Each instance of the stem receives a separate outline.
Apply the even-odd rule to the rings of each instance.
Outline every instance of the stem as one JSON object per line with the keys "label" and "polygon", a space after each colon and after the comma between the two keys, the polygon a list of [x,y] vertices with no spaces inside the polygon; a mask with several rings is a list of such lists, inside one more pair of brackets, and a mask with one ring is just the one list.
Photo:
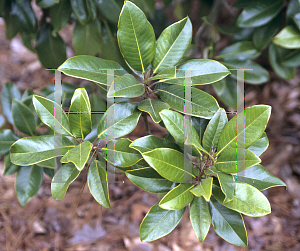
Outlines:
{"label": "stem", "polygon": [[150,135],[151,133],[149,126],[149,123],[147,118],[147,114],[144,112],[143,111],[142,115],[144,122],[147,135]]}

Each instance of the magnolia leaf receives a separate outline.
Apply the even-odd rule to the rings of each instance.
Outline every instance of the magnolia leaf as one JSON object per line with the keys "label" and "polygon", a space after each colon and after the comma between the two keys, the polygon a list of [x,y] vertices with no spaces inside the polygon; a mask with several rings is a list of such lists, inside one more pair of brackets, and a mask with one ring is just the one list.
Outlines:
{"label": "magnolia leaf", "polygon": [[162,110],[168,109],[171,107],[166,103],[156,99],[145,99],[139,103],[138,108],[140,110],[149,113],[152,119],[155,123],[159,123],[161,120],[161,118],[159,114]]}
{"label": "magnolia leaf", "polygon": [[192,37],[192,25],[190,19],[187,17],[175,23],[166,28],[161,34],[158,39],[156,43],[156,47],[154,56],[152,64],[153,70],[154,68],[154,73],[159,72],[171,66],[177,65],[188,49],[190,45]]}
{"label": "magnolia leaf", "polygon": [[49,11],[49,15],[51,20],[51,23],[53,27],[53,29],[52,33],[55,34],[59,31],[68,23],[72,10],[71,5],[69,0],[60,0],[60,2],[59,3],[52,6]]}
{"label": "magnolia leaf", "polygon": [[193,228],[199,241],[203,242],[209,230],[211,221],[211,218],[208,204],[203,197],[194,197],[194,198],[190,206],[190,219]]}
{"label": "magnolia leaf", "polygon": [[294,27],[292,26],[287,26],[281,30],[273,39],[273,43],[284,48],[291,49],[299,49],[300,47],[300,31]]}
{"label": "magnolia leaf", "polygon": [[19,139],[19,137],[13,133],[10,129],[6,129],[4,130],[0,130],[0,143],[1,141],[0,148],[0,154],[6,154],[8,153],[11,146],[14,143]]}
{"label": "magnolia leaf", "polygon": [[200,184],[191,189],[190,192],[194,194],[195,196],[199,197],[203,196],[207,202],[208,201],[209,201],[211,196],[212,190],[212,185],[213,179],[212,177],[208,177],[200,182]]}
{"label": "magnolia leaf", "polygon": [[167,180],[158,174],[153,168],[149,167],[145,167],[137,169],[126,171],[126,175],[135,185],[148,192],[155,193],[169,192],[173,187],[174,183],[168,180]]}
{"label": "magnolia leaf", "polygon": [[84,141],[84,142],[71,149],[62,157],[61,162],[64,163],[72,162],[76,167],[80,172],[84,167],[90,155],[90,153],[92,149],[91,143],[88,141]]}
{"label": "magnolia leaf", "polygon": [[60,169],[58,169],[53,178],[51,184],[51,191],[52,195],[55,200],[60,200],[64,197],[69,186],[78,176],[80,173],[73,163],[68,163],[63,165],[62,165]]}
{"label": "magnolia leaf", "polygon": [[166,210],[159,207],[157,202],[149,211],[143,220],[140,226],[140,237],[142,241],[149,242],[160,238],[168,234],[177,226],[181,219],[184,213],[185,208],[177,210]]}
{"label": "magnolia leaf", "polygon": [[119,17],[118,28],[118,40],[120,49],[123,56],[128,63],[132,68],[136,70],[144,73],[152,61],[154,55],[155,49],[155,35],[152,26],[147,19],[145,15],[136,5],[129,1],[125,1]]}
{"label": "magnolia leaf", "polygon": [[194,185],[187,183],[181,183],[181,184],[177,186],[167,193],[159,203],[159,206],[164,209],[169,210],[176,210],[184,208],[193,200],[194,196],[189,192],[194,186]]}
{"label": "magnolia leaf", "polygon": [[259,156],[268,148],[269,144],[269,143],[266,133],[264,132],[260,138],[253,144],[247,149],[249,150],[258,156]]}
{"label": "magnolia leaf", "polygon": [[89,169],[88,176],[88,183],[89,189],[92,195],[98,203],[106,208],[111,208],[109,197],[108,186],[107,177],[106,166],[103,162],[95,160],[92,164]]}
{"label": "magnolia leaf", "polygon": [[10,155],[5,155],[4,160],[4,164],[5,168],[3,174],[3,176],[8,175],[10,175],[16,172],[20,169],[20,166],[12,164],[10,159]]}
{"label": "magnolia leaf", "polygon": [[257,58],[260,54],[260,53],[261,52],[256,49],[251,41],[241,41],[230,45],[223,49],[216,57],[217,59],[221,59],[228,60],[235,59],[240,60],[253,59]]}

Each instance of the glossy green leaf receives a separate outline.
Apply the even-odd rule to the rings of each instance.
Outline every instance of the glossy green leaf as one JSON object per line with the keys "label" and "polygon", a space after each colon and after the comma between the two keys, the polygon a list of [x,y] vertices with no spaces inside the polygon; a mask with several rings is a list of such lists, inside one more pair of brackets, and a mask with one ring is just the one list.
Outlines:
{"label": "glossy green leaf", "polygon": [[14,164],[26,166],[34,164],[60,156],[63,156],[67,151],[76,146],[70,140],[64,137],[54,136],[38,136],[34,137],[28,137],[20,139],[11,146],[10,151],[11,160]]}
{"label": "glossy green leaf", "polygon": [[[186,142],[185,135],[185,130],[186,130],[184,116],[176,112],[169,110],[164,110],[160,112],[160,115],[166,127],[166,128],[172,135],[181,147],[183,148],[184,144],[185,140]],[[206,152],[206,150],[202,147],[197,133],[195,130],[195,128],[191,127],[191,134],[192,139],[191,140],[193,147],[193,155],[199,155],[196,153],[200,151],[194,148],[196,147],[200,150]],[[188,136],[187,132],[186,133]]]}
{"label": "glossy green leaf", "polygon": [[81,55],[83,56],[76,56],[69,59],[64,62],[64,63],[57,69],[67,75],[74,77],[89,80],[101,84],[105,85],[109,85],[112,83],[107,83],[107,70],[114,70],[114,74],[113,78],[124,75],[127,72],[117,63],[112,61],[99,58],[91,56],[87,56]]}
{"label": "glossy green leaf", "polygon": [[98,203],[106,208],[111,208],[109,197],[108,186],[107,177],[106,166],[103,162],[95,160],[92,164],[89,169],[88,176],[88,183],[89,189],[92,195]]}
{"label": "glossy green leaf", "polygon": [[66,56],[66,46],[63,40],[58,33],[55,37],[50,33],[52,33],[52,29],[50,25],[51,24],[46,23],[46,24],[42,26],[39,32],[39,34],[37,38],[36,45],[35,49],[36,49],[38,57],[40,61],[45,68],[51,69],[55,69],[65,61],[67,57]]}
{"label": "glossy green leaf", "polygon": [[[236,145],[237,137],[243,133],[245,133],[245,148],[248,148],[250,146],[260,138],[265,129],[271,113],[271,107],[266,105],[257,105],[246,108],[244,112],[239,114],[234,117],[227,123],[220,136],[217,151],[218,156],[222,151],[230,149],[235,149]],[[237,135],[236,128],[237,116],[244,117],[245,124],[244,125],[244,131],[238,132],[238,135]]]}
{"label": "glossy green leaf", "polygon": [[142,137],[137,139],[131,143],[129,147],[133,148],[137,150],[141,153],[147,152],[153,150],[157,148],[171,148],[176,150],[181,151],[179,147],[174,143],[164,140],[153,135],[147,135],[149,136]]}
{"label": "glossy green leaf", "polygon": [[[113,128],[114,132],[114,136],[112,137],[116,138],[121,137],[128,134],[132,131],[133,131],[136,126],[138,121],[141,114],[142,113],[137,110],[137,105],[131,103],[125,102],[119,102],[121,103],[116,103],[108,109],[101,119],[98,128],[98,137],[100,138],[108,140],[112,138],[107,138],[107,130]],[[114,123],[111,127],[107,128],[106,121],[107,114],[108,114],[114,118]]]}
{"label": "glossy green leaf", "polygon": [[257,58],[260,54],[260,50],[259,52],[254,46],[252,42],[253,41],[240,41],[242,42],[237,42],[226,47],[216,56],[217,59],[221,59],[228,60],[235,59],[240,60],[253,59]]}
{"label": "glossy green leaf", "polygon": [[11,145],[19,139],[19,137],[13,133],[10,129],[3,129],[5,130],[0,130],[0,143],[1,141],[0,148],[0,154],[6,154],[8,153],[11,146]]}
{"label": "glossy green leaf", "polygon": [[107,94],[108,97],[123,97],[128,98],[141,96],[145,91],[145,89],[144,84],[140,83],[133,75],[129,74],[124,75],[116,78],[113,86],[112,84]]}
{"label": "glossy green leaf", "polygon": [[188,180],[195,177],[194,175],[184,168],[184,154],[175,150],[167,148],[159,148],[148,152],[142,153],[143,157],[148,163],[151,167],[155,169],[161,176],[171,181],[176,182],[180,182]]}
{"label": "glossy green leaf", "polygon": [[300,65],[300,50],[294,50],[282,58],[282,65],[285,67],[299,67]]}
{"label": "glossy green leaf", "polygon": [[140,110],[149,113],[152,119],[155,123],[159,123],[161,120],[161,118],[159,114],[162,110],[169,109],[170,107],[168,104],[157,99],[145,99],[139,103],[138,108]]}
{"label": "glossy green leaf", "polygon": [[17,87],[12,83],[6,83],[2,86],[1,97],[1,102],[2,112],[8,121],[9,123],[13,125],[12,109],[11,108],[13,99],[21,100],[21,94]]}
{"label": "glossy green leaf", "polygon": [[268,148],[269,144],[268,138],[265,132],[264,132],[260,138],[253,144],[247,149],[254,153],[258,156],[259,156]]}
{"label": "glossy green leaf", "polygon": [[206,237],[210,227],[211,219],[210,213],[208,204],[203,197],[194,197],[194,198],[190,206],[190,219],[193,228],[199,241],[203,242]]}
{"label": "glossy green leaf", "polygon": [[142,241],[149,242],[160,238],[166,235],[172,231],[176,227],[180,221],[184,213],[185,208],[178,210],[166,210],[159,207],[157,202],[149,211],[143,220],[140,226],[140,237]]}
{"label": "glossy green leaf", "polygon": [[149,167],[145,167],[143,168],[136,169],[134,170],[126,171],[126,175],[131,181],[133,183],[137,186],[144,190],[148,192],[155,193],[159,193],[166,192],[170,191],[173,187],[174,183],[168,180],[167,180],[158,174],[153,168]]}
{"label": "glossy green leaf", "polygon": [[223,204],[224,199],[224,195],[220,189],[216,187],[213,187],[213,194],[217,201],[226,207],[251,217],[259,217],[264,216],[271,213],[271,209],[270,204],[268,200],[262,192],[255,188],[250,185],[242,183],[235,183],[235,187],[234,198],[230,201]]}
{"label": "glossy green leaf", "polygon": [[193,200],[194,196],[189,192],[194,186],[194,185],[187,183],[182,183],[174,188],[166,194],[163,198],[159,203],[159,206],[164,209],[169,210],[176,210],[184,208]]}
{"label": "glossy green leaf", "polygon": [[37,7],[38,6],[41,8],[48,8],[54,5],[60,1],[58,0],[36,0]]}
{"label": "glossy green leaf", "polygon": [[52,6],[49,11],[49,15],[51,20],[51,23],[53,27],[53,29],[52,33],[55,34],[59,31],[68,23],[70,16],[70,15],[72,12],[71,3],[70,5],[70,0],[60,0],[59,3]]}
{"label": "glossy green leaf", "polygon": [[293,16],[293,20],[296,25],[299,31],[300,29],[300,13],[298,13]]}
{"label": "glossy green leaf", "polygon": [[194,117],[194,115],[191,119],[192,121],[192,125],[195,129],[199,137],[200,142],[202,142],[203,136],[207,126],[209,122],[209,120],[197,117]]}
{"label": "glossy green leaf", "polygon": [[212,84],[215,92],[223,103],[230,108],[236,110],[237,104],[237,83],[233,78],[229,77],[226,78],[218,82]]}
{"label": "glossy green leaf", "polygon": [[85,89],[83,88],[78,88],[74,93],[71,101],[71,105],[69,111],[69,123],[72,134],[77,138],[81,138],[83,139],[90,133],[92,129],[91,116],[91,107],[88,95]]}
{"label": "glossy green leaf", "polygon": [[89,141],[85,141],[71,149],[61,158],[61,162],[64,163],[72,162],[76,167],[80,172],[84,167],[90,155],[90,153],[92,149],[91,143]]}
{"label": "glossy green leaf", "polygon": [[207,202],[208,201],[209,201],[211,196],[212,190],[212,185],[213,179],[212,177],[208,177],[200,182],[199,185],[196,186],[189,191],[195,195],[195,196],[199,197],[203,196]]}
{"label": "glossy green leaf", "polygon": [[175,66],[171,66],[173,67],[168,67],[158,73],[154,76],[147,79],[147,81],[154,80],[156,80],[166,78],[175,78],[176,76],[176,71],[177,67]]}
{"label": "glossy green leaf", "polygon": [[[10,40],[16,36],[20,29],[18,26],[18,23],[14,16],[12,15],[10,11],[10,6],[8,10],[3,10],[3,14],[2,15],[0,14],[3,18],[5,22],[5,32],[6,38]],[[10,1],[5,1],[8,2]],[[5,6],[4,8],[6,9]]]}
{"label": "glossy green leaf", "polygon": [[10,155],[5,155],[4,160],[4,164],[5,170],[4,168],[3,176],[8,175],[10,175],[16,172],[20,169],[20,166],[16,165],[12,163],[11,164]]}
{"label": "glossy green leaf", "polygon": [[256,188],[261,191],[265,190],[271,187],[280,186],[286,186],[286,184],[278,178],[269,173],[264,167],[259,164],[254,166],[253,166],[242,172],[238,173],[235,176],[237,182],[246,183]]}
{"label": "glossy green leaf", "polygon": [[24,206],[28,203],[29,199],[36,195],[40,188],[43,180],[43,168],[33,165],[34,166],[22,167],[20,168],[17,175],[15,183],[15,188],[18,200],[22,206]]}
{"label": "glossy green leaf", "polygon": [[14,123],[14,124],[18,130],[28,135],[33,136],[34,136],[36,128],[36,124],[34,112],[29,108],[21,102],[16,99],[13,99],[12,106],[12,115]]}
{"label": "glossy green leaf", "polygon": [[300,47],[300,31],[293,26],[287,26],[281,30],[273,39],[273,43],[281,47],[289,49],[299,49]]}
{"label": "glossy green leaf", "polygon": [[156,47],[154,56],[152,64],[153,70],[154,68],[154,73],[159,72],[171,66],[177,65],[188,49],[190,45],[192,37],[192,25],[190,20],[187,16],[186,18],[171,25],[164,30],[159,37],[156,43]]}
{"label": "glossy green leaf", "polygon": [[[247,59],[249,60],[229,60],[224,62],[224,66],[225,65],[230,69],[239,69],[244,68],[249,69],[251,70],[245,70],[244,73],[244,81],[245,83],[254,84],[261,84],[266,82],[269,81],[270,77],[269,73],[267,70],[257,63],[252,61],[253,60]],[[231,76],[235,79],[237,79],[237,70],[232,70],[231,72]]]}
{"label": "glossy green leaf", "polygon": [[272,39],[278,31],[279,27],[280,29],[281,20],[281,16],[278,16],[270,22],[263,26],[256,28],[253,33],[253,43],[255,47],[259,50],[262,50],[266,48],[272,40]]}
{"label": "glossy green leaf", "polygon": [[283,4],[283,0],[267,0],[263,1],[256,1],[248,5],[242,12],[239,16],[237,20],[237,25],[244,28],[247,27],[258,27],[268,23],[269,22],[278,14],[281,9]]}
{"label": "glossy green leaf", "polygon": [[226,207],[221,204],[213,197],[209,203],[209,209],[211,217],[211,221],[213,225],[215,232],[222,238],[228,242],[235,245],[242,246],[247,246],[248,242],[246,230],[243,219],[240,213],[234,211]]}
{"label": "glossy green leaf", "polygon": [[44,173],[50,178],[53,179],[54,175],[54,169],[47,168],[43,168]]}
{"label": "glossy green leaf", "polygon": [[70,0],[73,12],[79,22],[83,25],[87,24],[90,20],[94,20],[96,15],[96,4],[94,1],[90,0]]}
{"label": "glossy green leaf", "polygon": [[52,195],[55,200],[60,200],[64,197],[69,186],[78,176],[80,173],[75,166],[71,163],[67,163],[67,164],[62,165],[60,169],[56,172],[52,180],[51,185],[51,191]]}
{"label": "glossy green leaf", "polygon": [[292,24],[293,22],[292,20],[294,15],[300,12],[300,4],[299,0],[290,0],[288,4],[286,10],[286,20],[287,24]]}
{"label": "glossy green leaf", "polygon": [[120,15],[121,8],[116,0],[104,0],[100,1],[96,1],[96,4],[101,13],[107,19],[112,22],[117,23],[119,18],[119,13]]}
{"label": "glossy green leaf", "polygon": [[120,49],[123,56],[130,66],[134,69],[138,71],[145,72],[146,68],[149,66],[152,61],[154,55],[155,49],[155,37],[154,32],[152,26],[147,19],[144,13],[134,4],[129,1],[125,1],[124,5],[121,11],[118,24],[118,40]]}
{"label": "glossy green leaf", "polygon": [[214,60],[206,59],[194,59],[183,63],[177,67],[176,76],[175,78],[169,78],[161,80],[167,83],[185,85],[186,78],[187,74],[191,74],[192,85],[200,85],[209,84],[220,80],[227,76],[230,73],[226,67],[220,63]]}
{"label": "glossy green leaf", "polygon": [[285,66],[282,62],[283,58],[289,54],[290,50],[285,49],[281,47],[274,45],[276,44],[271,44],[269,47],[269,60],[272,67],[276,74],[280,77],[288,80],[294,78],[296,74],[296,67],[289,67]]}
{"label": "glossy green leaf", "polygon": [[112,154],[114,157],[114,163],[110,163],[116,166],[123,167],[127,167],[131,166],[135,164],[140,160],[142,159],[142,157],[140,153],[134,149],[129,147],[129,145],[133,142],[126,138],[120,138],[122,139],[118,139],[110,143],[114,143],[114,149],[112,149],[105,147],[102,148],[102,152],[104,155],[107,154]]}
{"label": "glossy green leaf", "polygon": [[203,147],[209,152],[217,147],[219,139],[220,136],[223,129],[227,123],[228,122],[227,117],[225,110],[221,108],[215,113],[210,121],[207,126],[203,136]]}
{"label": "glossy green leaf", "polygon": [[[59,104],[55,103],[55,102],[40,96],[36,95],[34,95],[32,100],[36,111],[42,122],[50,127],[51,129],[56,131],[56,132],[66,136],[71,136],[72,134],[69,125],[69,120],[66,114]],[[58,108],[61,114],[61,120],[57,120],[55,116],[54,115],[54,110],[56,109]]]}
{"label": "glossy green leaf", "polygon": [[[196,88],[191,88],[192,98],[191,96],[192,114],[193,116],[207,118],[212,118],[214,114],[219,108],[219,106],[215,98],[209,94],[203,91]],[[168,104],[174,109],[180,112],[185,113],[185,104],[187,99],[185,96],[185,87],[180,85],[171,85],[159,91],[160,98]]]}
{"label": "glossy green leaf", "polygon": [[[226,173],[234,173],[242,171],[261,162],[260,158],[255,155],[254,153],[246,149],[245,150],[245,159],[238,159],[238,153],[236,149],[226,149],[226,151],[224,151],[218,156],[217,161],[214,166],[220,171]],[[243,164],[238,164],[241,163]]]}
{"label": "glossy green leaf", "polygon": [[12,1],[11,12],[12,17],[15,19],[17,24],[22,31],[30,33],[35,33],[37,29],[37,21],[35,15],[35,14],[31,6],[30,1],[24,0],[20,0],[16,1]]}
{"label": "glossy green leaf", "polygon": [[76,55],[90,55],[95,56],[100,50],[102,45],[101,26],[100,22],[96,19],[84,25],[77,21],[74,28],[73,32],[72,41],[73,45]]}

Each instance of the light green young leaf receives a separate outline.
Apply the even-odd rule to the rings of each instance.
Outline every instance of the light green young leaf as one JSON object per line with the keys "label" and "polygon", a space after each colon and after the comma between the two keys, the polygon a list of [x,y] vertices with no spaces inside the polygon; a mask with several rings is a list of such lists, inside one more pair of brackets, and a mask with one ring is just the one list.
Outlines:
{"label": "light green young leaf", "polygon": [[142,157],[140,153],[134,149],[129,147],[129,145],[133,142],[126,138],[122,138],[114,141],[108,142],[109,145],[110,143],[114,144],[114,149],[112,149],[105,147],[102,148],[102,152],[105,159],[107,159],[105,154],[112,154],[114,157],[114,163],[110,162],[110,160],[106,160],[108,161],[115,166],[123,167],[127,167],[131,166],[135,164],[140,160],[142,159]]}
{"label": "light green young leaf", "polygon": [[160,238],[166,235],[172,231],[176,227],[180,221],[184,213],[185,208],[177,210],[166,210],[159,207],[157,202],[149,211],[143,220],[140,226],[140,237],[142,241],[149,242]]}
{"label": "light green young leaf", "polygon": [[270,204],[268,200],[265,195],[255,188],[250,185],[242,183],[235,183],[235,188],[234,197],[230,202],[223,203],[224,199],[224,195],[220,189],[216,187],[213,187],[213,195],[217,201],[226,207],[246,215],[252,217],[259,217],[264,216],[271,213],[271,209]]}
{"label": "light green young leaf", "polygon": [[111,208],[109,197],[108,186],[107,177],[106,166],[103,162],[95,160],[92,164],[89,169],[88,176],[88,183],[89,189],[92,195],[98,203],[106,208]]}
{"label": "light green young leaf", "polygon": [[[136,126],[138,121],[141,114],[141,112],[137,110],[137,105],[132,103],[124,102],[118,102],[120,103],[116,103],[110,107],[100,120],[97,131],[98,133],[98,137],[101,139],[108,139],[106,140],[113,139],[111,138],[107,138],[107,130],[113,128],[114,132],[113,138],[117,138],[118,138],[128,134],[132,131],[133,131]],[[114,124],[109,128],[107,128],[106,122],[107,114],[108,114],[114,118]]]}
{"label": "light green young leaf", "polygon": [[244,8],[244,9],[237,19],[237,24],[238,26],[243,28],[248,27],[258,27],[268,23],[269,22],[278,14],[281,9],[283,4],[283,0],[267,0],[263,1],[255,1]]}
{"label": "light green young leaf", "polygon": [[174,186],[174,183],[168,180],[167,180],[157,173],[153,168],[149,167],[143,167],[145,168],[141,168],[133,170],[126,171],[126,175],[135,185],[148,192],[155,193],[169,192]]}
{"label": "light green young leaf", "polygon": [[29,199],[36,195],[40,188],[43,180],[43,168],[35,165],[31,165],[33,166],[29,166],[21,167],[18,172],[15,183],[15,187],[18,200],[22,206],[24,206],[28,203]]}
{"label": "light green young leaf", "polygon": [[215,232],[222,238],[228,242],[235,245],[242,246],[247,246],[248,242],[246,230],[243,219],[240,213],[234,211],[226,207],[221,204],[213,197],[209,203],[209,209],[211,217],[211,221],[213,225]]}
{"label": "light green young leaf", "polygon": [[55,200],[60,200],[64,197],[69,186],[78,176],[80,173],[73,163],[68,163],[63,165],[62,165],[60,169],[56,172],[52,180],[51,185],[51,191],[52,195]]}
{"label": "light green young leaf", "polygon": [[208,124],[204,133],[202,143],[203,141],[203,147],[209,152],[213,149],[217,148],[218,142],[222,131],[227,123],[227,116],[225,111],[222,107],[214,114],[212,118]]}
{"label": "light green young leaf", "polygon": [[155,49],[155,38],[154,31],[151,24],[150,24],[145,15],[136,5],[129,1],[125,1],[125,2],[121,11],[118,24],[118,40],[120,49],[123,56],[130,66],[134,69],[143,73],[152,61],[154,55]]}
{"label": "light green young leaf", "polygon": [[209,230],[211,221],[211,218],[208,204],[203,197],[194,197],[194,198],[190,206],[190,219],[193,228],[199,241],[203,242]]}
{"label": "light green young leaf", "polygon": [[208,201],[209,201],[211,196],[212,190],[212,185],[213,179],[212,177],[208,177],[200,182],[200,184],[191,189],[190,192],[194,194],[195,196],[199,197],[203,196],[207,202]]}
{"label": "light green young leaf", "polygon": [[[219,106],[215,98],[209,94],[203,91],[196,88],[191,88],[192,98],[191,97],[192,113],[193,116],[207,118],[207,119],[212,118],[214,114],[219,108]],[[186,101],[185,92],[185,87],[178,85],[172,85],[160,90],[159,89],[160,98],[168,104],[174,109],[180,112],[187,114],[185,111],[185,105]]]}
{"label": "light green young leaf", "polygon": [[194,175],[184,168],[184,154],[175,150],[167,148],[159,148],[148,152],[142,153],[143,157],[148,163],[151,167],[155,169],[161,176],[171,181],[176,182],[181,182],[189,180],[195,177]]}
{"label": "light green young leaf", "polygon": [[70,128],[72,133],[76,138],[80,138],[84,139],[91,131],[92,130],[91,115],[91,107],[88,95],[85,89],[83,88],[80,88],[76,89],[71,100],[71,105],[69,111],[69,120]]}
{"label": "light green young leaf", "polygon": [[[34,94],[33,99],[33,103],[36,111],[42,122],[47,125],[53,130],[65,136],[71,136],[72,134],[70,130],[69,124],[69,120],[66,114],[59,104],[55,103],[55,102],[40,96]],[[54,117],[54,112],[55,108],[59,110],[61,114],[61,120],[57,120],[55,116]]]}
{"label": "light green young leaf", "polygon": [[75,144],[65,137],[53,136],[37,136],[35,137],[27,137],[20,139],[13,144],[10,149],[10,154],[12,163],[19,165],[26,166],[32,165],[46,160],[52,159],[59,156],[63,156],[67,151],[75,146]]}
{"label": "light green young leaf", "polygon": [[176,210],[184,208],[193,200],[194,196],[189,192],[194,186],[194,185],[187,183],[181,183],[181,184],[177,186],[167,193],[159,203],[159,206],[164,209],[169,210]]}
{"label": "light green young leaf", "polygon": [[145,91],[145,89],[144,84],[140,83],[133,75],[129,74],[125,74],[125,75],[117,77],[113,86],[112,84],[107,94],[108,97],[121,97],[128,98],[141,96]]}
{"label": "light green young leaf", "polygon": [[[248,148],[250,146],[260,138],[265,129],[271,113],[271,107],[266,105],[257,105],[250,107],[246,108],[244,112],[237,115],[228,122],[224,128],[219,139],[217,151],[217,156],[223,151],[229,149],[236,149],[236,144],[237,138],[240,134],[245,132],[245,148]],[[237,136],[236,126],[237,116],[245,116],[244,120],[245,122],[244,131],[238,132]]]}
{"label": "light green young leaf", "polygon": [[299,49],[300,47],[300,31],[294,27],[292,26],[287,26],[281,30],[273,39],[273,43],[284,48],[291,49]]}
{"label": "light green young leaf", "polygon": [[161,118],[159,114],[162,110],[169,109],[170,107],[168,104],[157,99],[145,99],[139,103],[138,108],[140,110],[149,113],[152,119],[155,123],[159,123],[161,120]]}
{"label": "light green young leaf", "polygon": [[62,157],[61,162],[64,163],[72,162],[76,167],[80,172],[84,167],[90,155],[90,153],[92,149],[91,143],[88,141],[84,141],[84,142],[71,149]]}
{"label": "light green young leaf", "polygon": [[156,43],[156,47],[154,56],[152,64],[154,71],[154,73],[159,72],[171,66],[176,66],[188,49],[190,45],[192,37],[192,25],[190,19],[187,17],[175,23],[166,28],[161,34],[158,39]]}

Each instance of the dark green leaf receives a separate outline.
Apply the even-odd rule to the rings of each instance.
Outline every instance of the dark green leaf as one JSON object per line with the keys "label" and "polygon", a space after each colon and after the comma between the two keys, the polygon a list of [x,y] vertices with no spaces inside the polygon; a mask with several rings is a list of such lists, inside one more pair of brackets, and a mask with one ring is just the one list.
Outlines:
{"label": "dark green leaf", "polygon": [[87,24],[89,21],[94,19],[95,17],[96,5],[94,1],[90,0],[70,0],[73,12],[79,22],[83,25]]}
{"label": "dark green leaf", "polygon": [[260,54],[260,50],[259,52],[254,46],[252,42],[253,41],[240,41],[242,42],[237,42],[226,47],[215,57],[218,59],[222,59],[226,60],[235,59],[240,60],[253,59],[257,58]]}
{"label": "dark green leaf", "polygon": [[5,83],[2,88],[1,95],[1,102],[2,112],[5,116],[9,123],[13,125],[13,120],[11,108],[13,99],[21,100],[21,94],[17,87],[12,83]]}
{"label": "dark green leaf", "polygon": [[300,50],[293,50],[292,52],[288,54],[284,57],[282,59],[282,65],[285,67],[296,67],[300,66]]}
{"label": "dark green leaf", "polygon": [[184,213],[185,208],[178,210],[165,210],[159,207],[157,202],[149,211],[143,220],[140,226],[140,237],[142,241],[149,242],[160,238],[166,235],[172,231],[176,227],[180,221]]}
{"label": "dark green leaf", "polygon": [[199,241],[203,242],[209,230],[211,221],[211,218],[209,210],[208,204],[203,197],[194,197],[194,198],[190,206],[190,219],[193,228]]}
{"label": "dark green leaf", "polygon": [[237,25],[240,27],[258,27],[268,23],[269,22],[278,14],[281,9],[283,4],[283,0],[266,0],[264,1],[256,1],[248,5],[242,12],[239,16],[237,20]]}
{"label": "dark green leaf", "polygon": [[125,59],[132,68],[136,70],[140,71],[144,73],[146,69],[152,61],[154,55],[155,49],[155,37],[153,29],[151,25],[142,11],[134,4],[129,1],[125,1],[124,5],[121,11],[118,24],[118,40],[120,49]]}
{"label": "dark green leaf", "polygon": [[66,60],[66,45],[58,33],[55,38],[51,33],[52,31],[50,24],[46,24],[41,27],[41,28],[38,35],[36,43],[36,50],[40,61],[45,68],[51,69],[55,69]]}
{"label": "dark green leaf", "polygon": [[104,163],[99,161],[95,160],[92,164],[89,169],[88,176],[88,183],[89,189],[92,195],[98,203],[106,208],[111,208],[109,197],[108,187],[107,176],[106,167]]}
{"label": "dark green leaf", "polygon": [[154,73],[159,72],[169,67],[177,65],[188,49],[190,45],[192,37],[192,25],[190,19],[187,17],[182,20],[175,23],[165,29],[161,34],[156,43],[156,47],[154,56],[152,64],[153,70],[154,68]]}
{"label": "dark green leaf", "polygon": [[11,146],[11,145],[19,139],[20,138],[16,135],[10,130],[8,129],[4,129],[6,130],[0,130],[0,143],[1,141],[0,148],[0,154],[6,154],[8,153]]}
{"label": "dark green leaf", "polygon": [[134,170],[126,171],[126,175],[135,185],[148,192],[155,193],[167,192],[171,190],[173,188],[174,184],[174,183],[168,180],[167,180],[158,174],[153,168],[149,167],[146,167],[137,169]]}
{"label": "dark green leaf", "polygon": [[64,197],[69,186],[78,176],[81,173],[77,169],[72,163],[68,163],[63,165],[62,166],[55,174],[52,180],[51,187],[51,191],[52,195],[55,200],[60,200]]}
{"label": "dark green leaf", "polygon": [[34,164],[60,156],[63,156],[67,151],[76,146],[70,140],[64,137],[54,136],[38,136],[36,137],[28,137],[20,139],[11,146],[10,153],[12,163],[19,165],[23,165],[25,166]]}
{"label": "dark green leaf", "polygon": [[247,235],[246,230],[243,219],[240,213],[239,213],[227,208],[219,203],[213,196],[209,204],[209,209],[211,217],[211,221],[213,225],[215,232],[222,238],[228,242],[235,245],[244,246],[248,245]]}
{"label": "dark green leaf", "polygon": [[44,166],[43,170],[46,175],[50,178],[53,179],[54,175],[54,169],[46,168]]}
{"label": "dark green leaf", "polygon": [[23,167],[20,168],[17,175],[15,187],[18,200],[22,206],[24,206],[28,203],[29,199],[36,195],[40,188],[43,180],[43,168],[35,165]]}
{"label": "dark green leaf", "polygon": [[121,8],[117,2],[116,0],[103,0],[101,1],[96,1],[97,6],[101,13],[106,18],[110,21],[116,23],[118,22],[119,16],[121,9]]}
{"label": "dark green leaf", "polygon": [[33,111],[26,106],[21,102],[16,99],[13,99],[12,106],[12,115],[14,123],[14,124],[18,130],[28,135],[32,136],[35,134],[36,126],[35,116]]}
{"label": "dark green leaf", "polygon": [[[218,104],[215,98],[209,94],[196,88],[191,88],[192,97],[190,98],[192,107],[192,112],[193,116],[207,118],[212,118],[214,114],[219,108]],[[174,109],[180,112],[185,113],[185,105],[188,99],[185,95],[185,87],[180,85],[171,85],[159,91],[161,99],[171,106]]]}
{"label": "dark green leaf", "polygon": [[197,117],[194,117],[193,115],[192,120],[192,125],[195,129],[199,137],[200,142],[202,142],[203,136],[204,133],[209,122],[209,120]]}
{"label": "dark green leaf", "polygon": [[48,8],[54,5],[60,1],[58,0],[36,0],[37,7],[38,6],[41,8]]}
{"label": "dark green leaf", "polygon": [[4,165],[5,167],[3,175],[5,176],[6,175],[10,175],[16,172],[20,169],[20,166],[12,164],[10,160],[10,155],[5,155],[4,160]]}
{"label": "dark green leaf", "polygon": [[71,3],[70,5],[70,0],[60,0],[60,2],[51,7],[49,11],[49,14],[53,28],[52,34],[54,35],[55,34],[59,31],[68,23],[70,16],[70,15],[72,12]]}
{"label": "dark green leaf", "polygon": [[214,89],[214,90],[219,97],[222,102],[227,106],[232,109],[236,110],[237,104],[237,82],[233,79],[229,77],[226,78],[218,82],[212,84]]}
{"label": "dark green leaf", "polygon": [[290,1],[289,1],[286,12],[286,18],[287,24],[291,24],[293,23],[293,19],[292,21],[294,15],[300,12],[300,4],[299,0],[292,0]]}

